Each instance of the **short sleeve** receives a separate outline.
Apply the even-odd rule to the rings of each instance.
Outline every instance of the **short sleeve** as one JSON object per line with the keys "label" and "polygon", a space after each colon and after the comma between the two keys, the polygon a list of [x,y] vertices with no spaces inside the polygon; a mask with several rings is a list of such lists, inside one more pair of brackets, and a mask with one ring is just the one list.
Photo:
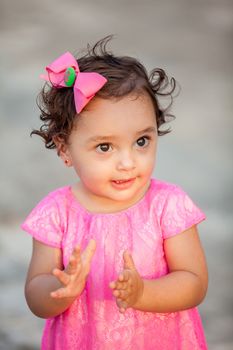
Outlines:
{"label": "short sleeve", "polygon": [[165,203],[161,217],[161,225],[163,237],[165,239],[173,236],[180,233],[197,224],[204,220],[206,218],[204,213],[198,208],[190,198],[182,189],[177,186],[173,186],[170,190]]}
{"label": "short sleeve", "polygon": [[60,248],[61,246],[62,236],[61,217],[58,206],[55,199],[52,195],[49,195],[41,201],[38,204],[31,212],[21,226],[22,229],[27,232],[31,235],[36,239],[41,242],[51,246]]}

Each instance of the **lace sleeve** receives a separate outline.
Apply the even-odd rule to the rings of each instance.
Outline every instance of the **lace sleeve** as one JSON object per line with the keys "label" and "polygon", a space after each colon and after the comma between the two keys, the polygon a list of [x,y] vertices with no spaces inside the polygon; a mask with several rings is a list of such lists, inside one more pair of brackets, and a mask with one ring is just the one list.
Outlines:
{"label": "lace sleeve", "polygon": [[44,243],[54,247],[61,247],[62,233],[63,232],[61,222],[61,218],[58,206],[53,196],[49,195],[42,200],[41,200],[35,208],[31,212],[21,226],[22,229],[32,235],[36,239]]}
{"label": "lace sleeve", "polygon": [[166,201],[164,207],[161,218],[161,223],[162,231],[164,239],[168,238],[180,233],[194,225],[199,223],[205,219],[205,215],[194,203],[190,198],[182,189],[175,185],[169,193]]}

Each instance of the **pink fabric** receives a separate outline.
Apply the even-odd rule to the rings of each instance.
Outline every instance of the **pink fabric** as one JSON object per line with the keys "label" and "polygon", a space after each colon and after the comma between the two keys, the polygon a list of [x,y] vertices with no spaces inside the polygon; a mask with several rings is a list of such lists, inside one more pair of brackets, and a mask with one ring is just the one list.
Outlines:
{"label": "pink fabric", "polygon": [[123,266],[122,255],[124,250],[130,250],[138,270],[142,277],[149,279],[157,278],[168,273],[168,267],[165,259],[163,247],[163,240],[173,236],[202,221],[205,217],[186,194],[178,186],[152,179],[151,185],[143,199],[133,206],[121,212],[109,214],[91,213],[81,206],[73,195],[70,187],[65,187],[52,192],[35,207],[22,226],[27,231],[38,240],[52,246],[62,248],[64,265],[66,266],[74,246],[78,243],[84,248],[91,237],[97,241],[97,248],[84,292],[76,300],[69,309],[57,317],[46,320],[42,343],[42,350],[72,350],[76,349],[83,350],[143,350],[192,350],[207,349],[200,318],[196,308],[174,313],[151,313],[128,309],[125,314],[120,314],[110,290],[108,284],[117,277]]}
{"label": "pink fabric", "polygon": [[52,83],[56,87],[67,87],[64,80],[65,76],[66,69],[70,67],[74,69],[76,73],[76,77],[75,82],[73,87],[74,91],[74,95],[75,105],[77,113],[80,113],[85,106],[106,83],[107,79],[98,73],[92,72],[80,72],[78,64],[76,60],[70,52],[66,52],[46,67],[47,75],[41,75],[41,78],[47,81]]}

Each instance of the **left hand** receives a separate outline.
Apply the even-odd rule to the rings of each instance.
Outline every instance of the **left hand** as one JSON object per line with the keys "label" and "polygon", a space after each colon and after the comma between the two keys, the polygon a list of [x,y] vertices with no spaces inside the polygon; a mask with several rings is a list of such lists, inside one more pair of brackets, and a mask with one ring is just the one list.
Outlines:
{"label": "left hand", "polygon": [[116,297],[116,302],[120,312],[124,313],[128,307],[134,307],[141,297],[143,293],[144,284],[142,279],[139,274],[136,268],[132,257],[128,251],[125,251],[123,255],[124,267],[123,271],[119,275],[117,280],[110,283],[109,286],[112,290],[113,295]]}
{"label": "left hand", "polygon": [[80,296],[80,295],[85,287],[87,277],[90,271],[91,266],[91,262],[96,249],[96,242],[91,239],[88,244],[84,251],[82,253],[79,245],[75,247],[69,261],[69,263],[66,269],[62,270],[55,268],[52,273],[58,280],[61,284],[61,287],[54,291],[50,293],[51,297],[56,299],[76,297]]}

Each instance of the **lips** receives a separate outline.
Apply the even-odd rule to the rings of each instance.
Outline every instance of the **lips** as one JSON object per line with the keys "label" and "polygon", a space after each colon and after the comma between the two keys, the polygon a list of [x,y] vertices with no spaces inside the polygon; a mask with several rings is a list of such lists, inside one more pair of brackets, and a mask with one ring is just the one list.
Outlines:
{"label": "lips", "polygon": [[128,188],[134,183],[135,179],[136,178],[129,178],[131,179],[126,179],[112,180],[112,183],[115,188],[120,189],[126,189]]}
{"label": "lips", "polygon": [[115,183],[119,184],[128,182],[132,180],[133,179],[128,179],[126,180],[114,180]]}

